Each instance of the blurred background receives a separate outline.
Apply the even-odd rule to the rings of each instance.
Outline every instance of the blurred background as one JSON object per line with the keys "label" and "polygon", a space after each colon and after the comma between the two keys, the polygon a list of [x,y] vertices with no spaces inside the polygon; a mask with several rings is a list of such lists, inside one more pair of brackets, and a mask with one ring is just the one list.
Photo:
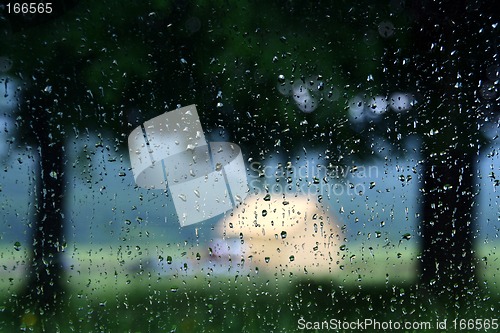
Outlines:
{"label": "blurred background", "polygon": [[[498,317],[500,296],[499,251],[500,204],[499,17],[489,1],[294,1],[183,1],[179,0],[123,1],[92,1],[60,0],[52,2],[36,1],[33,9],[16,2],[0,1],[0,157],[3,171],[0,177],[0,331],[69,332],[297,332],[299,319],[314,321],[363,319],[426,321]],[[147,190],[135,186],[126,139],[132,130],[157,115],[195,103],[208,141],[231,141],[242,147],[250,195],[234,210],[182,229],[168,189]]]}

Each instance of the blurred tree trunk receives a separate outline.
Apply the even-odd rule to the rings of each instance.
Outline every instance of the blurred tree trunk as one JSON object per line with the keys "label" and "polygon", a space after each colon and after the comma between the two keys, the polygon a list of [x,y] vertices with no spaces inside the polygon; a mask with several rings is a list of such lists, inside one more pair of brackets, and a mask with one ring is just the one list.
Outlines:
{"label": "blurred tree trunk", "polygon": [[[62,260],[62,250],[65,245],[64,232],[64,203],[66,183],[64,170],[65,164],[64,141],[64,133],[62,124],[57,125],[55,109],[59,103],[50,95],[50,91],[44,91],[42,86],[47,76],[42,65],[32,76],[41,79],[33,82],[30,98],[25,102],[26,113],[23,119],[27,132],[28,142],[34,142],[38,153],[35,157],[37,162],[34,173],[35,184],[34,191],[35,198],[34,207],[34,217],[31,226],[31,254],[27,280],[24,287],[20,294],[21,308],[32,311],[42,319],[41,331],[56,331],[50,321],[57,313],[64,292],[62,276],[64,272]],[[52,3],[52,12],[41,15],[10,15],[8,24],[14,34],[29,33],[38,26],[43,26],[60,17],[78,4],[79,0],[60,0]]]}
{"label": "blurred tree trunk", "polygon": [[37,313],[43,312],[49,318],[55,314],[64,292],[62,281],[63,270],[62,261],[62,250],[65,246],[64,231],[64,201],[66,184],[64,169],[65,159],[63,139],[61,133],[54,133],[51,127],[51,120],[53,116],[49,110],[40,107],[33,110],[38,114],[32,118],[32,128],[38,147],[38,162],[35,175],[36,183],[35,196],[35,215],[32,227],[32,254],[28,281],[23,294],[28,297],[28,306],[33,307]]}
{"label": "blurred tree trunk", "polygon": [[474,178],[475,162],[475,156],[457,151],[453,151],[444,156],[428,154],[425,158],[423,173],[422,225],[421,229],[423,240],[423,250],[421,262],[421,283],[423,288],[442,301],[462,305],[471,300],[467,295],[474,296],[478,294],[473,292],[477,289],[476,272],[473,251],[473,232],[475,224],[473,217],[473,211],[475,204],[475,182]]}
{"label": "blurred tree trunk", "polygon": [[[440,300],[448,309],[469,306],[477,296],[478,287],[473,242],[476,225],[474,209],[476,199],[475,176],[478,153],[482,143],[478,124],[479,116],[477,91],[488,60],[488,47],[492,43],[487,33],[480,34],[487,23],[483,15],[492,11],[489,5],[480,1],[472,3],[464,0],[452,1],[447,0],[438,2],[422,0],[414,4],[414,25],[413,34],[417,85],[423,98],[418,120],[423,131],[422,219],[421,230],[423,241],[423,252],[421,260],[421,287]],[[478,48],[485,51],[478,53]]]}

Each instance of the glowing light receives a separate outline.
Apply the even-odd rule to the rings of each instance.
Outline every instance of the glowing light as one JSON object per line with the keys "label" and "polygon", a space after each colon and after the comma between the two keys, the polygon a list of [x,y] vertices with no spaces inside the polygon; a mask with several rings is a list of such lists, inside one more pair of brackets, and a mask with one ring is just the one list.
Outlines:
{"label": "glowing light", "polygon": [[279,93],[285,96],[290,96],[301,111],[307,113],[313,112],[319,106],[319,102],[322,101],[332,102],[338,100],[340,96],[340,92],[332,86],[326,87],[321,75],[311,76],[306,79],[298,79],[291,83],[291,81],[287,81],[284,75],[280,74],[278,77],[278,82],[276,88]]}
{"label": "glowing light", "polygon": [[372,113],[376,115],[380,115],[386,112],[387,110],[388,103],[386,98],[382,96],[375,96],[368,100],[367,106]]}
{"label": "glowing light", "polygon": [[365,117],[365,105],[363,99],[359,95],[352,98],[349,102],[349,108],[348,112],[349,114],[349,118],[354,122],[360,122],[364,121]]}
{"label": "glowing light", "polygon": [[317,108],[318,104],[316,98],[312,96],[307,87],[303,84],[301,80],[294,81],[293,90],[293,98],[299,109],[304,112],[308,113],[313,112]]}
{"label": "glowing light", "polygon": [[411,99],[409,95],[401,92],[396,92],[392,94],[391,95],[389,99],[389,104],[391,109],[396,112],[403,112],[408,111],[411,107]]}

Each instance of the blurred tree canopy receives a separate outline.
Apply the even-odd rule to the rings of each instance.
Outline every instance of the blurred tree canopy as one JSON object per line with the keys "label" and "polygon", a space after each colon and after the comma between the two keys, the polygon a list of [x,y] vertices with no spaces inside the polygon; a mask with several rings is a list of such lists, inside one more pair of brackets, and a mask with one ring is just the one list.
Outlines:
{"label": "blurred tree canopy", "polygon": [[[203,119],[210,128],[224,127],[241,144],[264,151],[272,147],[279,140],[286,150],[293,149],[306,130],[312,136],[306,140],[324,147],[326,143],[344,148],[346,152],[366,153],[371,150],[359,150],[366,140],[344,140],[339,146],[334,138],[366,138],[349,126],[346,108],[350,97],[357,93],[372,95],[389,93],[389,81],[384,76],[387,69],[383,61],[388,48],[395,49],[405,46],[409,40],[401,26],[393,38],[385,38],[377,31],[379,23],[388,17],[395,24],[408,21],[406,13],[400,7],[396,16],[386,3],[362,2],[353,7],[349,2],[255,1],[232,3],[224,1],[201,1],[193,3],[178,1],[127,2],[109,1],[90,1],[81,3],[50,22],[37,22],[25,26],[18,20],[13,22],[17,29],[3,48],[16,61],[14,71],[25,74],[26,104],[43,96],[64,108],[65,112],[54,119],[59,129],[54,135],[89,127],[100,126],[106,131],[127,135],[130,128],[156,114],[193,102],[199,103]],[[289,96],[278,94],[278,85],[292,84],[301,81],[305,89],[321,89],[316,99],[317,109],[309,113],[301,112]],[[30,123],[31,119],[24,114],[22,121]]]}

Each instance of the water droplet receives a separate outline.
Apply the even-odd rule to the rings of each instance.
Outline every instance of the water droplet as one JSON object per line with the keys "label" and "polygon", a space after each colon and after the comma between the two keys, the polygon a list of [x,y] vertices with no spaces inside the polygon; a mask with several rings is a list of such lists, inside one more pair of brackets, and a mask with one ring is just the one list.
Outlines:
{"label": "water droplet", "polygon": [[235,198],[236,201],[241,204],[243,202],[243,198],[239,195],[236,195]]}

